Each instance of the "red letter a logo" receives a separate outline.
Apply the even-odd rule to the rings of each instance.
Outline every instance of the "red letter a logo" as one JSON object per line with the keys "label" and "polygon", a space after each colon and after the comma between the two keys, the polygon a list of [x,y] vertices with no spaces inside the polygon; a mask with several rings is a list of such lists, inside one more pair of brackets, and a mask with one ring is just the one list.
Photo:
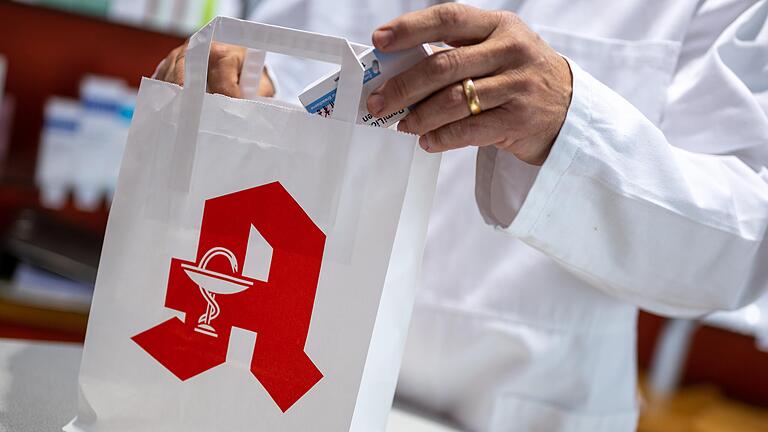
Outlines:
{"label": "red letter a logo", "polygon": [[[304,352],[313,307],[324,247],[325,236],[279,182],[269,184],[206,200],[195,263],[172,258],[164,306],[185,313],[185,319],[172,318],[133,337],[136,343],[181,380],[186,380],[225,363],[231,328],[236,327],[258,333],[251,361],[251,371],[283,411],[287,410],[322,378],[322,374]],[[242,275],[252,226],[259,232],[272,248],[271,264],[266,282]]]}

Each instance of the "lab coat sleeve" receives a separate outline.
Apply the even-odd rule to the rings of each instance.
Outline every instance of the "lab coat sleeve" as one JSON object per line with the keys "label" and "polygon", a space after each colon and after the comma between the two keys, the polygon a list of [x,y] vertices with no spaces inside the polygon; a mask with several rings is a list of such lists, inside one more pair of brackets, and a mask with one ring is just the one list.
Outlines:
{"label": "lab coat sleeve", "polygon": [[713,45],[673,80],[662,126],[654,125],[627,101],[572,63],[573,95],[565,123],[543,167],[526,167],[509,154],[490,148],[479,150],[476,189],[478,205],[486,221],[514,235],[544,253],[593,286],[655,312],[675,316],[694,316],[722,309],[735,309],[751,302],[764,292],[768,283],[768,170],[768,6],[767,1],[756,3],[721,34]]}

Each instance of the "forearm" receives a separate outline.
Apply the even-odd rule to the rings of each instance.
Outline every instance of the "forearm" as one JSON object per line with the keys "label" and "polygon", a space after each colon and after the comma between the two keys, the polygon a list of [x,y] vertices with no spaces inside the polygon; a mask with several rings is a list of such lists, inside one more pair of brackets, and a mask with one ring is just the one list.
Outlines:
{"label": "forearm", "polygon": [[543,251],[571,271],[599,288],[661,313],[688,315],[738,307],[754,299],[766,285],[768,258],[765,236],[768,219],[768,181],[735,157],[696,154],[673,147],[658,128],[621,97],[574,65],[574,97],[565,124],[548,158],[528,192],[502,179],[516,162],[508,161],[511,155],[488,149],[478,160],[478,201],[487,220],[506,229],[532,246]]}

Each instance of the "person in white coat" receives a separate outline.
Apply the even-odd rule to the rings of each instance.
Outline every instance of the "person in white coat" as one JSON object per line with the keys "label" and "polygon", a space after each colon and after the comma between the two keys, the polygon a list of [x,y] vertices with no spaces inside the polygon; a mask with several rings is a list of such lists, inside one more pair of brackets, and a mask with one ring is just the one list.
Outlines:
{"label": "person in white coat", "polygon": [[[637,422],[636,369],[636,320],[638,307],[669,316],[691,317],[748,304],[765,291],[768,274],[768,2],[747,0],[598,0],[586,1],[480,0],[439,6],[427,9],[431,1],[351,1],[265,0],[258,5],[253,20],[344,36],[357,43],[372,40],[382,50],[398,50],[425,42],[445,42],[458,47],[433,56],[386,84],[367,103],[377,113],[416,103],[416,109],[398,128],[421,135],[421,145],[429,151],[459,150],[445,152],[424,262],[424,282],[415,311],[398,388],[398,397],[448,416],[464,429],[476,431],[633,431]],[[327,71],[327,67],[297,59],[269,58],[267,76],[248,66],[252,53],[220,45],[212,57],[209,90],[234,96],[273,95],[293,102],[302,87]],[[183,83],[183,50],[180,46],[158,67],[159,78]],[[247,85],[256,76],[262,85]]]}

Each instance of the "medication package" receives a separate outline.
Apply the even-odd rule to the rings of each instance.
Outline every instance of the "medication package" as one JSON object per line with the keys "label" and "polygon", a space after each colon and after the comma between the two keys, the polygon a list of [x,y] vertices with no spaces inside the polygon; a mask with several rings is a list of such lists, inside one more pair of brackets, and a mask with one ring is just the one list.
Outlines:
{"label": "medication package", "polygon": [[94,211],[101,206],[104,198],[111,201],[116,185],[120,163],[127,138],[137,90],[128,86],[123,80],[104,76],[86,75],[80,83],[80,100],[74,100],[53,96],[45,103],[44,120],[36,171],[36,181],[41,193],[41,203],[48,208],[60,208],[66,205],[69,193],[73,191],[74,205],[82,211]]}
{"label": "medication package", "polygon": [[[396,112],[387,114],[381,117],[376,117],[369,113],[367,107],[368,95],[388,80],[413,66],[433,53],[427,44],[409,49],[391,53],[384,53],[372,47],[364,52],[358,57],[364,69],[363,88],[359,111],[358,123],[379,127],[389,127],[395,124],[409,113],[409,109],[405,108]],[[339,75],[339,71],[320,79],[307,87],[299,96],[299,100],[308,112],[326,117],[330,117],[334,108]]]}

